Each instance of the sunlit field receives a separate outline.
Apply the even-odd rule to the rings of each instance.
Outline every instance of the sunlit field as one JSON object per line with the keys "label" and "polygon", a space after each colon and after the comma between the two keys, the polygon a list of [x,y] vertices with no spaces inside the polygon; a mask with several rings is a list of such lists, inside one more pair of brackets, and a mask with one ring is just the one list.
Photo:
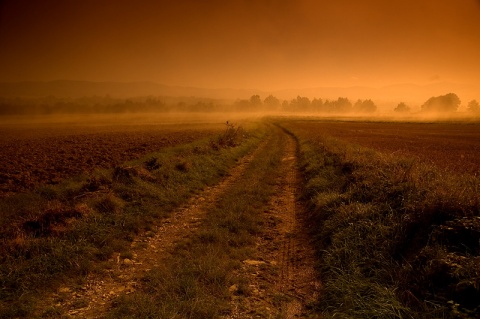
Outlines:
{"label": "sunlit field", "polygon": [[[388,121],[384,119],[280,115],[219,113],[140,114],[7,117],[1,119],[0,218],[1,269],[0,317],[53,318],[70,315],[89,318],[96,309],[106,318],[183,315],[204,318],[215,318],[249,313],[285,315],[294,300],[304,316],[328,318],[342,317],[429,318],[476,318],[480,312],[480,244],[480,179],[480,123],[473,121]],[[282,260],[270,261],[258,255],[258,237],[268,243],[282,242],[273,227],[283,227],[281,220],[266,216],[272,197],[279,206],[279,178],[290,174],[282,170],[283,162],[298,156],[298,180],[292,195],[298,228],[309,239],[298,246],[311,245],[316,254],[311,270],[321,285],[307,297],[268,284],[245,273],[246,261],[265,272],[264,278],[276,278],[285,271]],[[205,220],[198,217],[178,222],[179,235],[170,238],[170,252],[141,271],[140,255],[155,251],[144,238],[158,238],[185,205],[200,206],[210,196],[216,196],[205,208]],[[108,291],[92,290],[93,283],[114,278]],[[124,274],[116,271],[130,271],[136,278],[120,287]],[[229,178],[233,179],[219,191],[207,192]],[[288,139],[297,153],[284,153]],[[199,225],[193,229],[186,225],[192,220]],[[299,249],[295,258],[300,258],[305,250]]]}
{"label": "sunlit field", "polygon": [[167,318],[218,319],[269,318],[348,319],[480,319],[480,1],[351,0],[337,1],[208,0],[154,1],[38,1],[0,0],[0,318],[71,319]]}

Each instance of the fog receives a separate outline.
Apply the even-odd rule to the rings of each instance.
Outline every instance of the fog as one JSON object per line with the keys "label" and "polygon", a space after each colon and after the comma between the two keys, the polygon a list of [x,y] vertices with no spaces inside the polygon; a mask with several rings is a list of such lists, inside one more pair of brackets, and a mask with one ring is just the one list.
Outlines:
{"label": "fog", "polygon": [[247,119],[258,119],[266,116],[287,117],[320,117],[326,119],[352,121],[396,121],[419,122],[444,121],[464,121],[476,122],[480,121],[480,105],[476,100],[462,102],[456,94],[450,93],[431,97],[421,104],[410,104],[403,102],[380,103],[370,99],[362,99],[352,100],[345,96],[334,99],[310,98],[302,95],[291,99],[280,99],[273,95],[262,96],[255,94],[249,97],[230,100],[209,98],[148,96],[144,97],[120,98],[105,97],[57,98],[51,96],[39,98],[0,98],[0,126],[7,127],[47,126],[52,125],[69,127],[82,126],[98,127],[116,126],[124,130],[136,125],[150,125],[175,126],[181,124],[196,124],[238,122]]}
{"label": "fog", "polygon": [[[38,121],[45,116],[61,115],[65,118],[85,117],[90,120],[110,116],[121,122],[141,114],[155,114],[154,119],[170,118],[170,114],[203,114],[201,118],[214,118],[212,114],[226,113],[225,118],[244,113],[257,116],[264,113],[297,115],[308,114],[343,117],[388,117],[409,119],[478,118],[477,111],[470,108],[469,103],[480,99],[480,65],[478,61],[480,25],[480,8],[478,1],[467,0],[459,2],[428,0],[362,1],[346,0],[333,2],[304,0],[292,1],[216,1],[132,1],[121,0],[106,4],[93,1],[68,2],[53,0],[39,2],[23,0],[7,0],[0,3],[0,116],[5,124],[5,117],[32,116]],[[442,96],[455,93],[461,101],[445,112],[424,106],[430,98]]]}

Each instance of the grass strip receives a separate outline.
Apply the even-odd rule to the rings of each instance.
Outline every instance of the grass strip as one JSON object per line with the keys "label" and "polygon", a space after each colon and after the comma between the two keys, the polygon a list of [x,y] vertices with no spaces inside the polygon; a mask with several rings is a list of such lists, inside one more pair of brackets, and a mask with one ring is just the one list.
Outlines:
{"label": "grass strip", "polygon": [[248,132],[229,126],[224,134],[215,139],[204,140],[163,150],[109,170],[98,171],[89,176],[68,180],[57,186],[47,186],[30,193],[4,198],[0,202],[2,217],[0,221],[0,288],[0,318],[25,317],[33,316],[35,305],[41,295],[66,281],[80,284],[88,273],[102,270],[103,264],[113,253],[128,254],[129,243],[137,233],[150,230],[153,223],[157,223],[173,209],[207,186],[215,184],[235,165],[237,160],[255,148],[265,134],[265,128],[252,124]]}
{"label": "grass strip", "polygon": [[228,288],[235,284],[239,287],[238,291],[246,290],[246,279],[232,276],[233,272],[241,266],[241,262],[254,254],[255,235],[260,232],[263,222],[261,213],[272,195],[284,146],[283,134],[277,128],[273,128],[275,133],[268,143],[252,161],[243,176],[226,190],[214,207],[210,209],[204,222],[194,236],[177,245],[173,254],[164,261],[162,267],[151,270],[144,280],[143,288],[130,295],[126,295],[117,300],[115,309],[109,314],[107,318],[217,318],[230,312]]}
{"label": "grass strip", "polygon": [[311,223],[311,235],[315,237],[322,277],[323,291],[320,295],[319,306],[325,318],[476,318],[480,315],[480,210],[478,192],[480,185],[478,177],[467,175],[452,175],[438,168],[407,158],[399,158],[387,155],[324,135],[302,129],[301,123],[284,121],[282,125],[292,132],[300,140],[300,161],[305,180],[303,196],[308,205]]}

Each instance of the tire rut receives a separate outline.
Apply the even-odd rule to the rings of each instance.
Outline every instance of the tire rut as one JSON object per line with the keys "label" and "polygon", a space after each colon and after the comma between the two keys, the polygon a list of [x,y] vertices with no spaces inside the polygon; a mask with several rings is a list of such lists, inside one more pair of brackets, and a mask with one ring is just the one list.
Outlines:
{"label": "tire rut", "polygon": [[139,287],[141,280],[148,271],[155,267],[160,265],[178,241],[191,235],[200,225],[207,211],[226,190],[231,185],[241,177],[249,164],[267,143],[263,141],[254,151],[240,159],[239,164],[229,172],[229,176],[217,185],[207,188],[199,195],[194,196],[183,206],[161,221],[160,225],[154,227],[153,231],[147,232],[135,238],[131,245],[132,258],[121,258],[119,254],[114,255],[109,261],[109,270],[103,275],[94,274],[90,275],[81,287],[60,287],[55,294],[48,298],[46,303],[62,308],[68,318],[102,318],[111,306],[113,300],[123,294],[133,293]]}
{"label": "tire rut", "polygon": [[257,240],[257,260],[245,260],[239,276],[248,278],[248,288],[241,292],[235,287],[231,287],[233,311],[227,318],[316,318],[308,312],[308,307],[318,300],[320,285],[314,269],[315,260],[314,255],[314,250],[311,246],[308,234],[305,230],[304,209],[296,197],[299,183],[299,174],[297,169],[296,142],[290,135],[284,134],[286,137],[284,155],[279,173],[276,195],[271,198],[268,208],[264,213],[265,221],[264,231]]}

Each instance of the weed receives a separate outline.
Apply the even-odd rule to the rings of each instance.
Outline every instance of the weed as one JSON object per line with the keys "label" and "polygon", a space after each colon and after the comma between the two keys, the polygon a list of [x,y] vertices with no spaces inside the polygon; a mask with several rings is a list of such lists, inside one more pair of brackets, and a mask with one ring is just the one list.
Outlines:
{"label": "weed", "polygon": [[145,168],[150,171],[153,171],[158,169],[162,166],[161,165],[158,161],[158,158],[154,157],[150,157],[152,158],[147,159],[144,163]]}
{"label": "weed", "polygon": [[110,188],[111,182],[110,180],[103,176],[92,176],[87,179],[87,180],[85,184],[81,187],[81,191],[86,192],[93,192],[101,190],[105,190]]}
{"label": "weed", "polygon": [[124,202],[120,199],[112,194],[107,194],[107,195],[100,199],[95,205],[96,210],[101,213],[104,214],[111,214],[120,213],[125,205]]}
{"label": "weed", "polygon": [[224,148],[234,147],[240,144],[242,140],[246,137],[246,133],[242,126],[238,126],[228,121],[224,124],[226,124],[226,128],[223,134],[219,136],[216,140],[212,140],[211,147],[215,149]]}
{"label": "weed", "polygon": [[61,308],[59,307],[51,307],[42,312],[40,318],[48,319],[51,318],[53,319],[58,318],[64,318],[64,314]]}
{"label": "weed", "polygon": [[192,164],[188,161],[184,159],[180,158],[179,158],[177,163],[175,165],[175,169],[181,172],[186,172],[190,170],[192,166]]}
{"label": "weed", "polygon": [[114,169],[113,174],[112,176],[114,181],[117,182],[125,184],[132,184],[134,181],[133,176],[135,175],[135,171],[134,168],[130,167],[126,167],[116,166]]}

